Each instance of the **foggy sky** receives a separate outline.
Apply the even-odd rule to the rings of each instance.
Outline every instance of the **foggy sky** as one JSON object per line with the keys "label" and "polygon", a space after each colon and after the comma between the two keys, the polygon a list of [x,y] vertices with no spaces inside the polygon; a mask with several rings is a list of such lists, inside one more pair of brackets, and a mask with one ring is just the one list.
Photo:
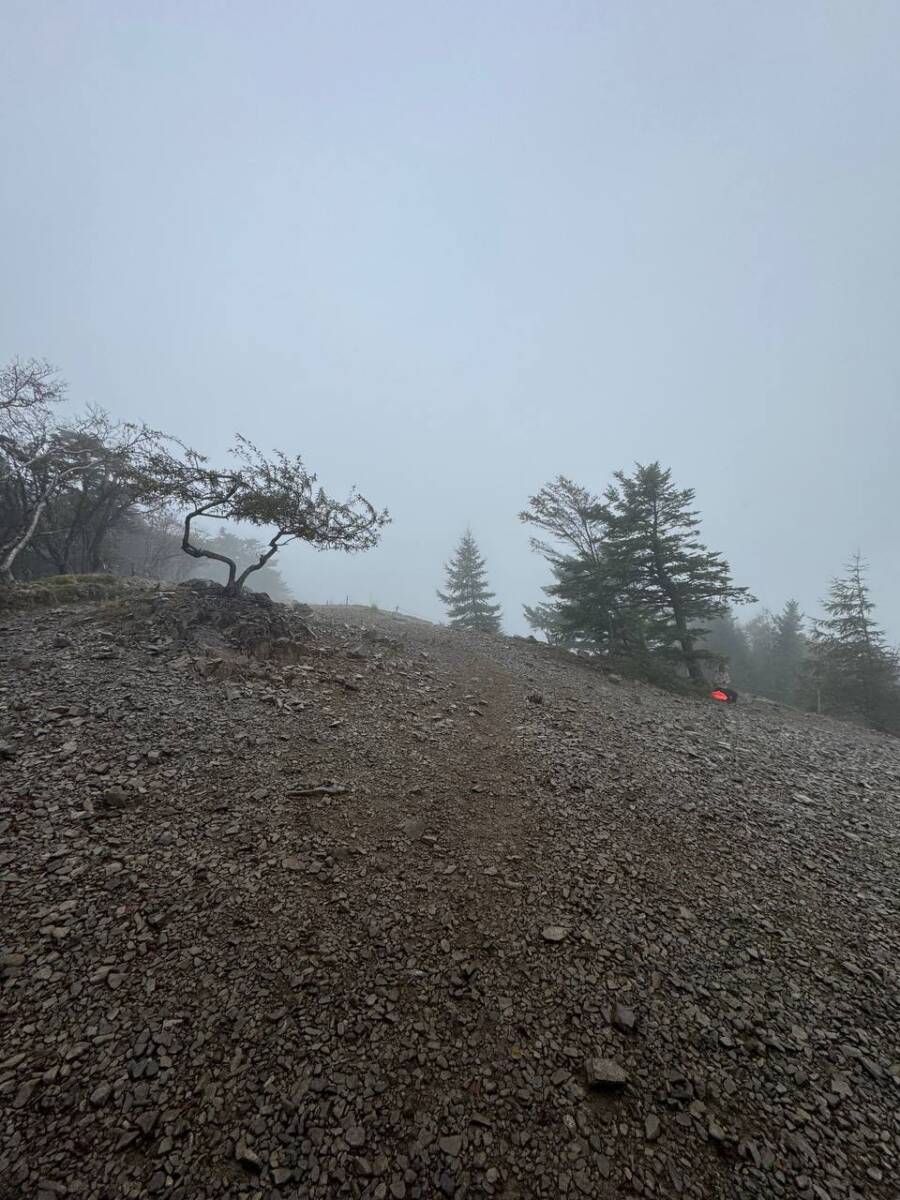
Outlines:
{"label": "foggy sky", "polygon": [[900,639],[900,556],[897,552],[900,318],[900,8],[895,2],[723,2],[363,2],[4,2],[0,8],[0,359],[45,355],[61,367],[73,398],[160,426],[217,458],[239,429],[261,445],[301,453],[331,491],[355,484],[395,518],[379,550],[352,558],[291,547],[276,560],[299,597],[313,601],[352,599],[437,618],[442,566],[467,523],[480,541],[510,631],[526,631],[520,605],[538,601],[548,574],[515,516],[531,494],[559,472],[600,491],[614,470],[658,458],[697,493],[705,538],[770,608],[794,595],[808,613],[857,547],[868,557],[880,619]]}

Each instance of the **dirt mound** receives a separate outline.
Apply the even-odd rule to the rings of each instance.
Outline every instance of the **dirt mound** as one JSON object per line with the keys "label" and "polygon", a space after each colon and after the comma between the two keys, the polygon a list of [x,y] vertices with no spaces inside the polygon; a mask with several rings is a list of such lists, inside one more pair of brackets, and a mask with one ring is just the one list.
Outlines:
{"label": "dirt mound", "polygon": [[237,595],[230,594],[220,585],[204,580],[193,580],[172,588],[147,590],[113,608],[96,614],[95,623],[160,650],[167,646],[209,653],[233,652],[259,660],[285,662],[297,661],[313,634],[302,614],[309,611],[305,606],[276,604],[266,595],[245,590]]}

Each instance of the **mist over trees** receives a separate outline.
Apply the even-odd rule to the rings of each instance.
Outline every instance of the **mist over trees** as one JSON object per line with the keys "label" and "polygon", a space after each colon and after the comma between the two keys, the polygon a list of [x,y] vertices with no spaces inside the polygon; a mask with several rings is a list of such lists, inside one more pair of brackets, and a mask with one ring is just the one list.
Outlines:
{"label": "mist over trees", "polygon": [[[857,553],[829,587],[819,616],[805,616],[796,600],[788,599],[780,611],[738,620],[739,607],[754,600],[747,587],[734,583],[727,559],[704,543],[693,489],[678,486],[659,461],[616,472],[600,493],[560,475],[531,496],[519,519],[532,529],[531,548],[545,559],[550,575],[543,602],[523,606],[527,622],[552,644],[601,658],[661,684],[702,687],[710,682],[729,683],[746,692],[900,735],[900,656],[877,621],[864,561]],[[235,595],[245,587],[267,592],[276,601],[292,597],[273,559],[281,547],[297,540],[315,549],[366,550],[376,546],[389,519],[354,488],[344,500],[327,494],[299,457],[277,450],[267,455],[239,434],[227,461],[218,465],[147,424],[119,422],[96,406],[69,415],[66,384],[49,362],[16,359],[0,371],[0,583],[98,571],[177,582],[190,578],[210,578]],[[468,528],[445,567],[446,583],[437,592],[452,628],[499,633],[501,607],[489,587],[486,562]]]}
{"label": "mist over trees", "polygon": [[491,603],[495,595],[488,587],[486,576],[486,564],[480,553],[471,530],[467,529],[462,535],[452,558],[445,568],[446,578],[445,591],[437,591],[438,597],[446,607],[449,624],[452,628],[487,633],[496,633],[500,631],[500,605]]}
{"label": "mist over trees", "polygon": [[866,565],[857,553],[846,566],[844,576],[833,579],[823,606],[825,617],[804,619],[795,600],[789,600],[779,614],[763,612],[741,626],[729,612],[713,625],[706,642],[707,650],[727,661],[732,682],[750,692],[816,712],[861,722],[882,731],[900,734],[900,654],[889,645],[873,614],[875,609],[866,578]]}

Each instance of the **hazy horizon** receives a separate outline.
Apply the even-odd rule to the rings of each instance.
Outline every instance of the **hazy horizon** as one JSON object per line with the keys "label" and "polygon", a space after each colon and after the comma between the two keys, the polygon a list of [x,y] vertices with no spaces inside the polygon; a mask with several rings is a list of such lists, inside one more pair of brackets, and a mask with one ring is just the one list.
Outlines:
{"label": "hazy horizon", "polygon": [[353,558],[288,547],[275,561],[299,599],[355,601],[440,619],[435,589],[463,528],[473,528],[510,632],[527,632],[521,605],[538,603],[549,574],[516,516],[542,484],[561,473],[598,492],[617,470],[659,458],[680,485],[696,488],[704,541],[729,559],[735,579],[773,610],[794,596],[809,615],[857,548],[868,561],[878,620],[900,641],[898,302],[900,298],[900,76],[895,69],[900,17],[896,4],[458,4],[268,4],[263,10],[199,3],[145,7],[76,2],[3,6],[0,137],[8,180],[0,195],[3,230],[0,358],[46,356],[68,381],[73,408],[90,402],[161,427],[218,460],[238,429],[262,447],[300,453],[330,492],[356,486],[394,517],[379,549]]}

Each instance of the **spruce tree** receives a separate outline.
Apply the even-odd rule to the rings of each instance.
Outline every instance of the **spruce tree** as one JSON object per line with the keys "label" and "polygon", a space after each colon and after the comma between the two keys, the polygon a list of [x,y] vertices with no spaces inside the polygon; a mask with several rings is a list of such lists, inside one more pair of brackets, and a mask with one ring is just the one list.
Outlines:
{"label": "spruce tree", "polygon": [[446,605],[450,627],[479,632],[495,633],[500,631],[500,605],[490,603],[496,594],[488,590],[485,562],[479,551],[471,530],[467,529],[462,536],[452,559],[445,567],[447,577],[446,592],[437,591],[438,598]]}
{"label": "spruce tree", "polygon": [[772,661],[772,696],[788,704],[796,703],[806,646],[803,630],[803,617],[796,599],[787,601],[782,611],[773,618],[774,638]]}
{"label": "spruce tree", "polygon": [[817,695],[817,708],[838,715],[859,717],[878,729],[894,729],[900,718],[900,665],[897,653],[887,645],[884,633],[872,616],[875,606],[871,599],[866,576],[866,566],[858,552],[848,565],[846,577],[832,580],[827,600],[822,603],[828,616],[815,622],[813,637],[812,672]]}
{"label": "spruce tree", "polygon": [[691,507],[695,494],[692,489],[678,489],[671,480],[671,472],[655,462],[645,466],[638,463],[632,476],[616,471],[615,482],[605,493],[606,546],[610,566],[627,605],[641,615],[649,642],[663,653],[682,660],[692,680],[702,681],[701,660],[705,654],[698,646],[706,632],[704,624],[726,612],[730,603],[751,601],[747,588],[734,586],[728,565],[720,554],[711,551],[698,539],[699,516]]}

